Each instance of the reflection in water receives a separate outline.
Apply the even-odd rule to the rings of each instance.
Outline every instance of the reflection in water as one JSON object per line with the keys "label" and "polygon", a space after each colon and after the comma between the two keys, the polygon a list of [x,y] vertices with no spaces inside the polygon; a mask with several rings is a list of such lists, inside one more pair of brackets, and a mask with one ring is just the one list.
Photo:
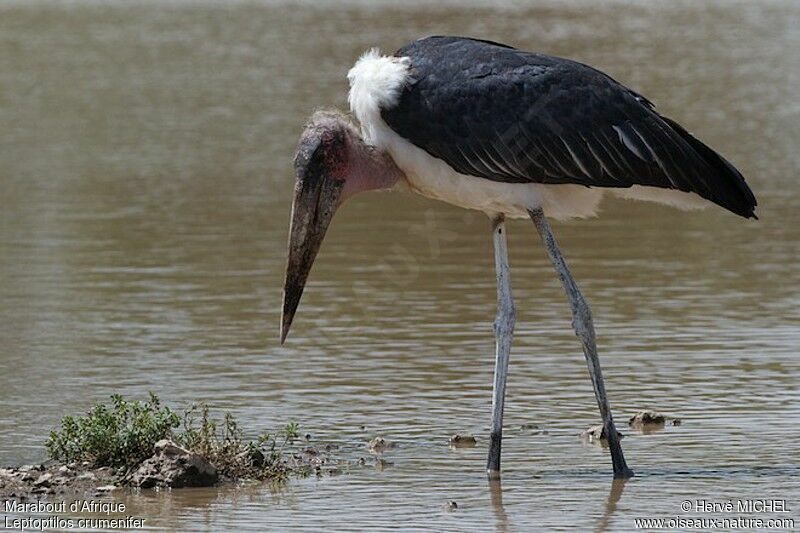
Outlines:
{"label": "reflection in water", "polygon": [[495,530],[504,533],[508,531],[508,517],[503,504],[503,498],[502,479],[499,477],[489,477],[488,480],[491,504],[494,515],[496,519]]}
{"label": "reflection in water", "polygon": [[602,533],[608,530],[609,523],[613,515],[617,508],[617,504],[621,498],[627,479],[613,479],[610,488],[606,502],[604,512],[601,519],[594,530],[598,533]]}
{"label": "reflection in water", "polygon": [[[682,497],[755,498],[770,494],[798,502],[800,375],[800,210],[800,132],[794,88],[800,86],[800,64],[789,51],[800,49],[800,4],[786,1],[638,2],[541,2],[402,7],[398,2],[328,4],[252,2],[76,2],[0,2],[0,464],[39,461],[47,432],[63,414],[77,413],[114,392],[142,398],[151,389],[177,409],[201,399],[238,417],[251,436],[294,420],[321,441],[337,443],[348,459],[358,459],[378,433],[400,444],[385,457],[391,468],[357,467],[338,477],[297,481],[275,493],[260,487],[113,496],[136,505],[154,529],[262,531],[287,527],[316,532],[334,523],[362,530],[382,530],[389,522],[406,528],[468,531],[546,529],[632,529],[636,509],[673,517]],[[636,474],[619,506],[613,491],[601,518],[611,473],[607,450],[582,445],[576,434],[599,421],[585,362],[564,313],[564,298],[530,222],[509,222],[510,262],[518,313],[506,409],[503,492],[487,486],[484,476],[493,361],[494,271],[486,217],[406,194],[375,194],[344,206],[322,249],[287,347],[279,347],[277,336],[292,179],[291,158],[302,123],[318,106],[346,107],[346,71],[362,51],[376,44],[389,51],[420,35],[471,34],[588,62],[642,93],[740,167],[760,199],[759,222],[747,223],[718,209],[688,213],[651,205],[610,201],[599,218],[553,227],[593,312],[608,395],[619,420],[647,407],[681,417],[684,424],[646,435],[626,430],[625,455]],[[478,435],[476,448],[449,450],[448,436],[457,433]],[[442,503],[459,501],[458,511],[444,513]],[[531,423],[547,432],[514,431]]]}

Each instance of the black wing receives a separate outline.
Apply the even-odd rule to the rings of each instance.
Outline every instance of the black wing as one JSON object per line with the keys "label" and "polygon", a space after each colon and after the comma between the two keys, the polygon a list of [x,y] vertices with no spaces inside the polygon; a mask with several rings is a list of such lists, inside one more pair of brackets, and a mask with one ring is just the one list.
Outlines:
{"label": "black wing", "polygon": [[395,108],[381,110],[383,119],[397,133],[435,157],[444,160],[458,172],[502,182],[561,184],[566,183],[606,187],[629,187],[636,184],[693,192],[739,215],[752,218],[756,200],[741,174],[724,158],[698,140],[673,121],[656,113],[651,103],[603,73],[585,65],[564,59],[521,51],[496,43],[457,37],[432,37],[414,41],[394,54],[411,58],[412,75]]}

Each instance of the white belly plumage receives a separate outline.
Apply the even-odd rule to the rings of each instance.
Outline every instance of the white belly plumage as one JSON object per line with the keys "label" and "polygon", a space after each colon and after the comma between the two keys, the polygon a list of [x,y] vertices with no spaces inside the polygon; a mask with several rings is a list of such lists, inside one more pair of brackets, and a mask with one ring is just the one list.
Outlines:
{"label": "white belly plumage", "polygon": [[593,216],[603,195],[603,190],[576,185],[546,185],[531,183],[504,183],[459,173],[442,160],[433,157],[397,134],[380,119],[380,124],[371,124],[369,143],[388,152],[406,176],[405,185],[411,190],[425,196],[465,208],[482,211],[491,216],[502,213],[511,218],[524,218],[529,216],[527,210],[539,207],[551,218],[560,219]]}
{"label": "white belly plumage", "polygon": [[673,190],[641,186],[619,189],[592,188],[570,184],[505,183],[459,173],[445,162],[432,156],[396,133],[382,119],[380,109],[396,105],[408,75],[409,59],[381,56],[376,48],[364,54],[347,74],[351,87],[348,100],[352,111],[361,124],[362,133],[366,142],[389,153],[406,177],[405,184],[409,189],[428,197],[466,208],[483,211],[490,216],[502,213],[511,218],[527,218],[529,209],[541,208],[548,217],[561,220],[595,215],[605,190],[618,196],[624,198],[659,202],[686,209],[706,207],[710,203],[694,194]]}

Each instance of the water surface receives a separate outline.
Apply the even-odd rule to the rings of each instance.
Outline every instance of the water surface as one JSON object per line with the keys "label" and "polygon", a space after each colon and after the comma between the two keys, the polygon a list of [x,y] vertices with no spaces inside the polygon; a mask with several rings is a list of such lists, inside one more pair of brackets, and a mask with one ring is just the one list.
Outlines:
{"label": "water surface", "polygon": [[[177,409],[199,399],[235,414],[252,434],[295,420],[318,441],[339,443],[346,457],[368,456],[363,444],[378,433],[397,443],[383,471],[367,466],[333,477],[295,482],[280,491],[259,486],[120,496],[155,529],[223,530],[424,528],[441,530],[632,529],[637,516],[676,517],[683,499],[785,498],[796,520],[800,506],[800,389],[800,277],[799,152],[800,8],[792,2],[542,3],[537,7],[457,5],[399,7],[397,3],[309,4],[186,2],[109,3],[81,2],[0,5],[0,464],[42,461],[42,441],[63,414],[80,412],[114,392],[137,398],[152,390]],[[291,157],[303,120],[318,106],[346,106],[346,71],[360,52],[376,44],[388,51],[427,34],[467,34],[589,62],[632,87],[731,159],[746,175],[759,200],[759,222],[745,221],[719,209],[689,213],[643,204],[608,202],[598,219],[553,225],[594,313],[607,386],[618,421],[648,406],[682,418],[684,424],[645,436],[628,430],[622,446],[638,476],[623,486],[612,486],[606,452],[581,443],[576,435],[599,418],[582,354],[571,331],[566,301],[529,222],[509,223],[512,280],[519,313],[508,392],[503,487],[489,487],[484,474],[493,363],[494,276],[489,221],[483,216],[405,194],[375,194],[356,199],[337,216],[319,258],[286,347],[278,346],[279,305],[292,183]],[[447,437],[456,432],[477,434],[477,448],[448,450]],[[459,502],[456,513],[442,510],[447,499]],[[522,424],[538,424],[548,433],[521,430]]]}

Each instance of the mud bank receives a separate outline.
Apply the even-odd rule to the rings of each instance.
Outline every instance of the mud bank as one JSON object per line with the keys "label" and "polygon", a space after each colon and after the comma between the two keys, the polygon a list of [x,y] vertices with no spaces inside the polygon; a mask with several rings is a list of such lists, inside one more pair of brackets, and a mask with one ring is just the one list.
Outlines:
{"label": "mud bank", "polygon": [[349,464],[332,456],[333,446],[306,446],[301,450],[283,455],[280,467],[281,475],[273,478],[263,472],[263,457],[256,453],[249,457],[240,459],[241,475],[232,475],[223,467],[219,467],[211,461],[168,440],[157,442],[151,456],[133,469],[115,469],[107,466],[95,467],[89,461],[65,463],[54,461],[17,467],[0,468],[0,499],[14,499],[18,501],[42,499],[57,495],[83,495],[100,496],[116,490],[128,488],[138,489],[161,488],[203,487],[237,483],[246,480],[253,480],[265,482],[283,480],[289,477],[299,477],[332,475],[338,473]]}

